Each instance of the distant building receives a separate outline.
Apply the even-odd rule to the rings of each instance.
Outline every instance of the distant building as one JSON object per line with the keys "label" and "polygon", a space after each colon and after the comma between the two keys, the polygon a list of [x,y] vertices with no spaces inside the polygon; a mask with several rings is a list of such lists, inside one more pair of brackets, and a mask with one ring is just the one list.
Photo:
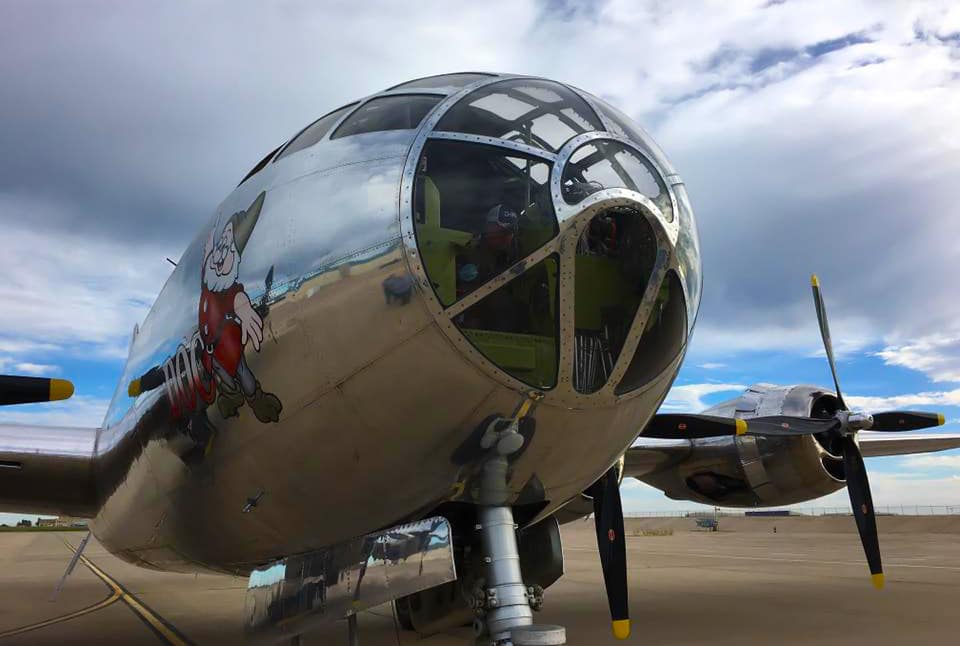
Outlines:
{"label": "distant building", "polygon": [[16,526],[19,527],[28,527],[26,528],[32,527],[32,522],[29,520],[24,519],[20,521],[19,521]]}
{"label": "distant building", "polygon": [[58,523],[59,518],[38,518],[36,524],[37,527],[56,527]]}

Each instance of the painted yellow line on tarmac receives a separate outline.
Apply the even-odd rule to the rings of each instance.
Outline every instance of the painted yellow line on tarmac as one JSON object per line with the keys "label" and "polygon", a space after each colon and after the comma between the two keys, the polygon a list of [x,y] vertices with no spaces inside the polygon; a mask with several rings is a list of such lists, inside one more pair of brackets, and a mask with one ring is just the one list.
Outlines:
{"label": "painted yellow line on tarmac", "polygon": [[[176,631],[173,627],[126,590],[114,579],[97,566],[85,556],[81,555],[79,560],[111,590],[111,595],[97,603],[77,611],[0,633],[0,639],[21,634],[60,623],[92,613],[122,600],[131,610],[153,630],[159,638],[167,644],[175,646],[191,646],[190,642]],[[69,542],[61,538],[65,546],[73,552],[77,551]]]}
{"label": "painted yellow line on tarmac", "polygon": [[84,556],[80,556],[80,561],[102,580],[110,586],[119,597],[125,603],[161,637],[169,644],[176,646],[190,646],[190,642],[177,633],[170,625],[160,618],[157,614],[147,607],[134,596],[124,590],[120,584]]}
{"label": "painted yellow line on tarmac", "polygon": [[97,603],[77,611],[32,624],[10,630],[0,633],[0,639],[14,636],[70,620],[96,611],[109,606],[121,599],[122,593],[113,592],[113,594]]}

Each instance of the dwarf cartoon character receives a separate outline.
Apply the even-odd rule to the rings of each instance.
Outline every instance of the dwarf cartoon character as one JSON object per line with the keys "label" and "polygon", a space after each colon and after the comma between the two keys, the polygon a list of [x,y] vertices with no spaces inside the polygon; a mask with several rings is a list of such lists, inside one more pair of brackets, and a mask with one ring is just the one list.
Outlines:
{"label": "dwarf cartoon character", "polygon": [[228,219],[219,236],[215,238],[217,227],[213,228],[205,246],[202,273],[202,290],[199,305],[199,332],[204,348],[202,363],[207,374],[214,377],[219,386],[218,407],[223,417],[227,418],[237,415],[245,400],[260,422],[277,422],[283,405],[274,394],[265,392],[248,365],[244,355],[244,347],[250,343],[255,351],[259,351],[263,337],[263,322],[238,278],[242,253],[259,217],[266,194],[262,192],[246,210],[235,213]]}

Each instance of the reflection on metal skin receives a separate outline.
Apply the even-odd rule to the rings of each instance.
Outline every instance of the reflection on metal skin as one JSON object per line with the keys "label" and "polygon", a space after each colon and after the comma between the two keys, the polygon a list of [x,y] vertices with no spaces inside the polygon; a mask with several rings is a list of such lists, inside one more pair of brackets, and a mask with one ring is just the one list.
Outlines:
{"label": "reflection on metal skin", "polygon": [[[814,436],[780,437],[738,436],[690,440],[686,449],[670,451],[675,464],[661,466],[649,473],[639,465],[633,465],[631,475],[663,491],[672,498],[733,507],[769,507],[793,504],[827,495],[843,487],[844,481],[829,470],[840,459],[826,450]],[[786,387],[758,383],[738,397],[706,410],[704,414],[747,419],[760,416],[783,415],[806,417],[815,416],[815,410],[826,400],[835,399],[834,395],[816,387],[803,385]]]}
{"label": "reflection on metal skin", "polygon": [[27,509],[33,512],[83,517],[94,515],[98,506],[93,476],[92,461],[97,432],[91,429],[0,425],[0,511],[22,512]]}
{"label": "reflection on metal skin", "polygon": [[[622,454],[662,401],[683,358],[682,346],[662,370],[624,394],[615,390],[658,307],[658,286],[671,271],[680,275],[691,326],[699,304],[699,255],[692,216],[678,176],[643,133],[613,128],[609,110],[598,99],[586,98],[596,112],[571,132],[605,126],[547,147],[506,131],[479,135],[435,130],[446,112],[477,89],[512,77],[479,74],[426,82],[441,99],[418,127],[331,138],[331,133],[381,92],[354,103],[320,140],[281,157],[267,156],[203,223],[134,336],[122,377],[100,430],[27,434],[20,426],[0,431],[19,443],[0,455],[2,498],[18,507],[95,517],[90,528],[106,549],[138,565],[172,570],[247,573],[283,555],[310,553],[374,530],[418,519],[444,504],[489,501],[480,483],[485,472],[498,470],[497,504],[524,509],[516,517],[526,524],[547,517],[597,479]],[[543,213],[556,213],[557,232],[543,245],[497,265],[487,281],[446,308],[436,296],[424,269],[413,220],[418,159],[432,140],[498,148],[509,164],[527,152],[538,160],[529,172],[551,163]],[[576,243],[593,216],[608,208],[632,208],[654,228],[657,259],[620,356],[603,388],[585,395],[573,389]],[[485,357],[458,328],[456,318],[497,301],[497,290],[529,278],[538,262],[558,262],[553,337],[540,328],[530,335],[556,339],[556,382],[533,387],[504,370],[503,352]],[[582,143],[607,139],[632,147],[662,176],[674,215],[672,222],[648,197],[622,187],[597,191],[578,205],[566,205],[559,192],[564,163]],[[505,464],[485,461],[484,448],[473,446],[473,433],[492,416],[506,417],[531,395],[537,399],[523,447]],[[34,487],[13,463],[30,455],[57,486]],[[565,120],[545,120],[553,138]],[[552,81],[519,84],[540,87],[549,98]],[[495,223],[511,225],[512,220],[501,210]]]}
{"label": "reflection on metal skin", "polygon": [[250,575],[246,603],[246,633],[252,643],[273,644],[305,632],[320,622],[340,619],[386,602],[456,580],[450,525],[444,518],[434,517],[343,542],[315,552],[289,557],[253,571]]}

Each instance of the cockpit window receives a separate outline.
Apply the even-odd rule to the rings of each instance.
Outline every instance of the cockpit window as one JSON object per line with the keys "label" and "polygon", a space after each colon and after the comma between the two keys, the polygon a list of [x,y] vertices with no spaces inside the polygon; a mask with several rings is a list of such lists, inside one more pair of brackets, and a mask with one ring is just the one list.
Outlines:
{"label": "cockpit window", "polygon": [[478,81],[492,77],[494,75],[483,73],[454,73],[427,77],[410,81],[390,88],[387,90],[401,90],[451,88],[461,88]]}
{"label": "cockpit window", "polygon": [[605,385],[621,352],[652,275],[658,252],[658,243],[651,225],[642,213],[634,209],[618,207],[597,214],[584,229],[577,244],[575,260],[575,330],[573,384],[578,393],[593,393]]}
{"label": "cockpit window", "polygon": [[552,239],[559,231],[550,196],[549,182],[550,164],[540,159],[497,147],[444,140],[432,140],[425,146],[418,163],[415,188],[414,223],[419,248],[427,274],[441,303],[447,307],[503,272]]}
{"label": "cockpit window", "polygon": [[379,131],[413,129],[417,127],[429,111],[445,97],[437,95],[395,95],[372,99],[360,107],[343,122],[331,136],[332,140],[348,136]]}
{"label": "cockpit window", "polygon": [[569,204],[577,204],[592,193],[608,188],[626,188],[641,193],[655,203],[668,221],[673,221],[673,207],[667,187],[652,164],[645,157],[619,142],[598,140],[589,143],[577,149],[564,167],[561,185],[563,198]]}
{"label": "cockpit window", "polygon": [[454,318],[456,324],[467,339],[486,357],[510,375],[536,388],[550,388],[556,385],[558,358],[558,332],[559,322],[557,314],[558,288],[558,257],[552,255],[476,303]]}
{"label": "cockpit window", "polygon": [[640,387],[650,382],[669,366],[681,351],[686,341],[687,322],[685,301],[680,280],[674,271],[670,270],[660,288],[653,308],[647,320],[643,334],[625,374],[616,388],[615,393],[620,395]]}
{"label": "cockpit window", "polygon": [[278,160],[298,151],[311,147],[319,142],[344,114],[357,105],[355,103],[341,108],[322,117],[310,125],[302,131],[288,144],[277,158]]}
{"label": "cockpit window", "polygon": [[241,185],[264,168],[277,152],[280,148],[280,146],[269,153],[259,162],[255,165],[241,181],[237,186]]}
{"label": "cockpit window", "polygon": [[556,153],[569,138],[589,131],[604,130],[601,122],[589,105],[578,95],[564,86],[554,82],[534,79],[512,79],[482,87],[471,93],[450,109],[439,122],[435,130],[467,133],[517,141]]}

